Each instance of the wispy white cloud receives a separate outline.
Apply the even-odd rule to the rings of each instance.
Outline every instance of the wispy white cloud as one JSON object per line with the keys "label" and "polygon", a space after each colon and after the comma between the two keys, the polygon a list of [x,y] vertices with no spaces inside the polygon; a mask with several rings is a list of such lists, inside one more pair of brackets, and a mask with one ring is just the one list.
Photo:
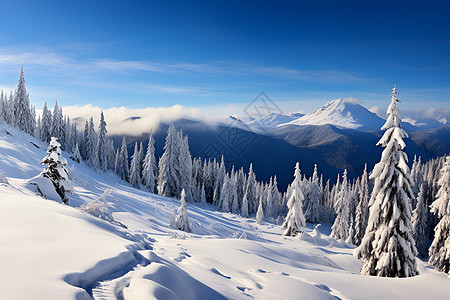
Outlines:
{"label": "wispy white cloud", "polygon": [[160,62],[136,60],[121,60],[105,58],[91,59],[80,59],[68,54],[63,54],[49,48],[34,46],[29,47],[6,47],[0,48],[0,64],[5,65],[31,65],[52,68],[57,72],[57,69],[82,71],[91,73],[100,72],[145,72],[184,75],[192,75],[194,74],[207,76],[212,75],[259,76],[305,80],[338,82],[359,81],[363,79],[358,75],[354,73],[335,70],[301,70],[278,66],[269,66],[255,65],[232,61],[225,61],[205,63],[200,64],[185,62]]}

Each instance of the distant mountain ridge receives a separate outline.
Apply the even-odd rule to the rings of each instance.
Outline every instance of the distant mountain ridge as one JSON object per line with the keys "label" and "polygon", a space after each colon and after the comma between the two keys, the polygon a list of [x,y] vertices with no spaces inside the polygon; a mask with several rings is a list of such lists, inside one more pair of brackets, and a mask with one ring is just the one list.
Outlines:
{"label": "distant mountain ridge", "polygon": [[[361,131],[379,131],[385,121],[376,114],[370,111],[352,99],[344,99],[340,98],[329,102],[313,112],[306,114],[297,114],[285,115],[273,113],[258,119],[252,120],[246,123],[252,130],[259,131],[269,130],[284,126],[293,125],[302,126],[313,125],[317,126],[324,125],[333,125],[337,127],[344,128],[353,129]],[[424,122],[418,122],[408,118],[403,119],[403,127],[410,132],[419,130],[443,127],[448,123],[446,119],[442,118],[438,120],[429,119]]]}

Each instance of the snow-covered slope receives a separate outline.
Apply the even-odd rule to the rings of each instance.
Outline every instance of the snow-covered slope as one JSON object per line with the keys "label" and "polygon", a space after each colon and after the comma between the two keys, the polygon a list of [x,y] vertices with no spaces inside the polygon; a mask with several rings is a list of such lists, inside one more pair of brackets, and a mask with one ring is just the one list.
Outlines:
{"label": "snow-covered slope", "polygon": [[72,208],[62,204],[56,199],[44,199],[35,195],[26,180],[40,173],[39,161],[45,154],[45,145],[18,131],[6,128],[11,135],[6,133],[0,124],[0,168],[7,177],[0,181],[0,287],[2,299],[122,299],[375,299],[445,299],[450,292],[450,285],[446,275],[436,271],[425,262],[418,261],[421,276],[405,279],[378,278],[358,275],[362,263],[352,256],[353,246],[329,238],[330,226],[325,224],[317,230],[310,224],[303,235],[297,238],[283,237],[281,228],[270,220],[258,225],[254,219],[246,219],[236,215],[217,212],[215,208],[188,204],[188,212],[193,232],[188,234],[169,227],[170,217],[179,204],[177,200],[165,198],[136,189],[118,179],[114,174],[97,172],[84,165],[69,161],[68,169],[76,192],[69,196]]}
{"label": "snow-covered slope", "polygon": [[271,113],[267,115],[249,122],[247,124],[250,128],[257,131],[275,128],[277,126],[289,123],[305,115],[300,113],[295,113],[287,115],[283,114],[275,113]]}
{"label": "snow-covered slope", "polygon": [[351,100],[345,99],[338,99],[331,101],[315,111],[290,122],[289,124],[300,125],[320,125],[329,124],[354,129],[366,131],[375,130],[380,130],[381,126],[383,125],[384,121],[374,113],[367,110],[367,109]]}

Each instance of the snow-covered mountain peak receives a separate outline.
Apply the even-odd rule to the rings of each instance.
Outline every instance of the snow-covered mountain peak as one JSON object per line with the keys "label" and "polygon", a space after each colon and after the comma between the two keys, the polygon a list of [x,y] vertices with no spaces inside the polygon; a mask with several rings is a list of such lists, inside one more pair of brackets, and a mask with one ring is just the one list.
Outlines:
{"label": "snow-covered mountain peak", "polygon": [[382,119],[359,104],[353,98],[347,98],[343,99],[341,98],[330,101],[315,111],[290,122],[291,125],[319,125],[330,124],[343,127],[361,130],[379,130],[383,123]]}

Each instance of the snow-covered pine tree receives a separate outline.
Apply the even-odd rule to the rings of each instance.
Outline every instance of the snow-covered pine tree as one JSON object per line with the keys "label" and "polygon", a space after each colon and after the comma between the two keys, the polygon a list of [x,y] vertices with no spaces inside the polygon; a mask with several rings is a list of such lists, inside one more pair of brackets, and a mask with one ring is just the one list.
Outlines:
{"label": "snow-covered pine tree", "polygon": [[30,104],[27,91],[25,85],[25,80],[23,72],[23,66],[20,71],[20,75],[17,87],[15,91],[13,103],[14,125],[19,129],[27,133],[32,134],[33,129],[32,126]]}
{"label": "snow-covered pine tree", "polygon": [[247,196],[247,194],[244,194],[241,207],[241,216],[247,218],[249,217],[249,206]]}
{"label": "snow-covered pine tree", "polygon": [[221,188],[221,192],[219,196],[219,209],[223,212],[229,212],[231,211],[232,197],[233,197],[232,192],[232,188],[229,177],[226,173],[225,176],[223,180],[223,187]]}
{"label": "snow-covered pine tree", "polygon": [[314,170],[313,175],[311,181],[309,185],[308,197],[309,201],[308,201],[305,213],[305,217],[308,222],[316,223],[320,222],[320,192],[318,182],[317,164],[314,165]]}
{"label": "snow-covered pine tree", "polygon": [[190,222],[189,221],[187,211],[187,206],[185,197],[185,193],[184,188],[181,193],[180,206],[174,218],[174,223],[176,223],[171,225],[173,225],[180,230],[187,232],[191,232]]}
{"label": "snow-covered pine tree", "polygon": [[81,143],[80,151],[83,158],[83,159],[87,161],[89,158],[89,124],[86,120]]}
{"label": "snow-covered pine tree", "polygon": [[5,120],[8,124],[13,125],[15,124],[14,104],[14,100],[12,92],[10,92],[9,100],[5,103]]}
{"label": "snow-covered pine tree", "polygon": [[61,156],[60,144],[57,142],[57,138],[52,137],[47,151],[48,155],[42,159],[41,164],[47,165],[41,173],[42,176],[50,179],[53,184],[55,189],[57,193],[65,204],[69,205],[69,200],[66,195],[67,192],[71,193],[73,189],[71,185],[68,180],[68,173],[66,168],[67,160]]}
{"label": "snow-covered pine tree", "polygon": [[200,158],[195,158],[193,159],[192,180],[192,190],[193,198],[195,202],[199,202],[200,200],[201,189],[203,182],[203,177],[202,162]]}
{"label": "snow-covered pine tree", "polygon": [[62,110],[59,106],[57,101],[55,101],[55,105],[53,111],[52,117],[51,134],[52,137],[56,137],[62,146],[62,148],[65,148],[64,137],[65,137],[64,122],[63,117]]}
{"label": "snow-covered pine tree", "polygon": [[106,171],[106,170],[108,166],[108,160],[107,162],[108,157],[107,152],[106,135],[107,131],[106,127],[107,125],[104,116],[103,111],[101,111],[100,118],[99,128],[96,145],[96,155],[97,159],[95,160],[96,164],[95,167],[102,171]]}
{"label": "snow-covered pine tree", "polygon": [[107,165],[108,169],[113,170],[115,170],[115,150],[113,141],[110,139],[108,139],[107,142],[107,157],[108,155],[107,161]]}
{"label": "snow-covered pine tree", "polygon": [[248,205],[248,213],[251,214],[255,213],[257,209],[258,201],[257,203],[256,190],[256,183],[257,185],[255,173],[253,171],[253,166],[254,165],[250,164],[249,171],[248,179],[247,180],[245,193]]}
{"label": "snow-covered pine tree", "polygon": [[129,181],[129,173],[128,154],[127,147],[125,137],[123,137],[121,148],[119,153],[117,162],[116,167],[116,172],[123,180],[128,181]]}
{"label": "snow-covered pine tree", "polygon": [[157,168],[157,165],[155,155],[155,143],[152,130],[150,131],[146,155],[145,154],[143,165],[142,178],[143,176],[143,183],[149,192],[155,193],[156,191]]}
{"label": "snow-covered pine tree", "polygon": [[4,122],[5,121],[4,114],[5,106],[5,102],[3,90],[1,90],[0,93],[0,122]]}
{"label": "snow-covered pine tree", "polygon": [[[417,196],[419,192],[422,182],[419,170],[420,166],[420,156],[418,160],[416,155],[414,155],[414,158],[413,163],[411,169],[411,175],[413,182],[413,187],[412,185],[414,195]],[[415,207],[415,203],[414,202],[412,206],[413,208]]]}
{"label": "snow-covered pine tree", "polygon": [[42,110],[41,132],[41,136],[40,137],[42,141],[49,143],[52,135],[52,114],[48,108],[47,107],[47,102],[44,102],[44,107]]}
{"label": "snow-covered pine tree", "polygon": [[35,132],[35,138],[36,136],[39,140],[41,137],[41,133],[42,127],[41,122],[41,118],[42,117],[38,116]]}
{"label": "snow-covered pine tree", "polygon": [[79,140],[77,128],[77,124],[74,122],[73,122],[70,127],[70,136],[69,134],[70,143],[72,147],[70,150],[73,152],[76,150],[74,148],[76,144],[78,144],[79,150],[81,154],[81,152],[79,142]]}
{"label": "snow-covered pine tree", "polygon": [[354,253],[365,261],[360,274],[385,277],[408,277],[418,275],[415,256],[417,252],[412,234],[411,209],[410,199],[414,197],[411,186],[410,170],[407,164],[407,155],[402,151],[406,145],[402,138],[408,137],[407,133],[401,128],[401,121],[399,113],[397,93],[395,85],[391,94],[390,104],[387,111],[387,119],[382,129],[386,131],[377,145],[381,145],[385,148],[382,153],[380,162],[376,164],[370,176],[374,181],[374,186],[369,205],[369,217],[368,226],[361,244]]}
{"label": "snow-covered pine tree", "polygon": [[285,220],[283,224],[283,228],[285,228],[284,235],[287,236],[294,236],[303,231],[303,229],[306,225],[306,221],[303,214],[302,208],[302,204],[304,197],[301,184],[302,178],[299,163],[297,162],[295,167],[294,178],[290,188],[290,194],[289,198],[287,202],[287,206],[289,210]]}
{"label": "snow-covered pine tree", "polygon": [[89,121],[88,135],[86,147],[87,147],[88,157],[87,162],[92,166],[94,166],[99,165],[98,160],[98,158],[96,150],[97,149],[96,145],[97,139],[97,135],[95,131],[94,121],[92,116]]}
{"label": "snow-covered pine tree", "polygon": [[158,191],[159,194],[168,197],[178,197],[181,184],[179,176],[180,172],[180,162],[179,164],[180,148],[183,146],[179,144],[179,140],[173,124],[169,127],[165,142],[164,151],[162,156],[159,161]]}
{"label": "snow-covered pine tree", "polygon": [[239,207],[241,207],[245,192],[246,188],[246,176],[243,167],[241,167],[237,175],[237,185],[236,183],[237,191],[237,195],[239,203]]}
{"label": "snow-covered pine tree", "polygon": [[[222,155],[220,164],[216,167],[215,178],[214,190],[218,192],[217,193],[215,200],[220,201],[220,196],[221,192],[224,182],[226,175],[227,177],[226,170],[226,169],[224,161],[224,156]],[[219,206],[219,202],[213,202],[213,204]]]}
{"label": "snow-covered pine tree", "polygon": [[118,149],[116,149],[114,163],[114,170],[118,175],[119,173],[119,166],[120,154],[120,150]]}
{"label": "snow-covered pine tree", "polygon": [[441,170],[441,175],[438,182],[440,187],[436,196],[437,199],[431,204],[431,212],[437,214],[440,220],[435,229],[435,236],[429,251],[430,260],[429,261],[435,268],[446,273],[450,273],[450,156],[448,156]]}
{"label": "snow-covered pine tree", "polygon": [[271,194],[271,200],[273,204],[272,203],[271,212],[271,217],[276,218],[279,214],[280,210],[281,196],[279,191],[278,188],[277,178],[275,174],[273,181],[270,192]]}
{"label": "snow-covered pine tree", "polygon": [[206,198],[204,184],[202,184],[200,196],[200,201],[201,205],[206,206]]}
{"label": "snow-covered pine tree", "polygon": [[355,224],[354,241],[355,245],[360,245],[364,235],[367,225],[369,213],[369,202],[368,181],[367,168],[367,164],[365,164],[365,168],[361,178],[359,193],[359,202],[356,211]]}
{"label": "snow-covered pine tree", "polygon": [[141,180],[140,175],[141,174],[139,165],[140,155],[137,141],[134,148],[134,152],[131,158],[131,164],[129,172],[129,181],[133,186],[138,188],[140,184]]}
{"label": "snow-covered pine tree", "polygon": [[256,219],[258,224],[261,224],[263,220],[264,216],[264,211],[262,202],[262,198],[260,198],[260,199],[257,212],[256,215]]}
{"label": "snow-covered pine tree", "polygon": [[347,170],[345,169],[342,177],[342,181],[340,184],[340,189],[336,196],[336,200],[334,204],[334,208],[337,216],[334,223],[332,227],[331,237],[337,240],[340,239],[346,240],[348,238],[350,222],[349,202],[348,191],[347,174]]}
{"label": "snow-covered pine tree", "polygon": [[141,141],[139,145],[139,163],[141,174],[140,172],[141,183],[142,181],[142,175],[144,159],[146,154],[145,149],[144,149],[142,141]]}
{"label": "snow-covered pine tree", "polygon": [[32,136],[37,137],[38,137],[36,134],[37,127],[36,114],[35,106],[33,105],[31,105],[30,114],[30,132],[29,132]]}
{"label": "snow-covered pine tree", "polygon": [[187,136],[183,136],[182,132],[179,132],[179,137],[178,137],[181,148],[179,160],[180,164],[179,175],[180,180],[181,188],[185,190],[186,198],[186,202],[193,202],[192,185],[192,157],[190,153],[189,147],[188,140]]}
{"label": "snow-covered pine tree", "polygon": [[231,207],[231,212],[235,214],[238,214],[239,212],[239,201],[237,191],[237,183],[238,173],[234,171],[234,175],[232,175],[230,183],[231,183],[232,202]]}
{"label": "snow-covered pine tree", "polygon": [[75,147],[73,151],[73,155],[70,158],[74,161],[76,161],[78,163],[82,160],[81,155],[79,149],[78,142],[77,144],[76,142]]}
{"label": "snow-covered pine tree", "polygon": [[273,199],[273,195],[272,191],[273,187],[273,177],[270,177],[269,183],[268,184],[266,193],[262,196],[266,198],[265,203],[266,201],[266,216],[269,217],[273,217],[274,213],[272,213],[276,210],[277,210],[278,203],[275,203],[276,199]]}
{"label": "snow-covered pine tree", "polygon": [[417,204],[412,216],[413,231],[412,233],[415,241],[418,254],[422,257],[426,257],[428,253],[428,250],[426,246],[427,238],[426,229],[427,231],[427,225],[428,213],[424,195],[425,193],[425,184],[422,184],[420,188],[417,200]]}
{"label": "snow-covered pine tree", "polygon": [[203,169],[202,180],[204,186],[205,192],[205,196],[207,200],[207,202],[212,203],[212,196],[213,198],[212,191],[212,184],[213,186],[212,179],[212,172],[211,167],[210,160],[206,161],[206,158],[203,165]]}

